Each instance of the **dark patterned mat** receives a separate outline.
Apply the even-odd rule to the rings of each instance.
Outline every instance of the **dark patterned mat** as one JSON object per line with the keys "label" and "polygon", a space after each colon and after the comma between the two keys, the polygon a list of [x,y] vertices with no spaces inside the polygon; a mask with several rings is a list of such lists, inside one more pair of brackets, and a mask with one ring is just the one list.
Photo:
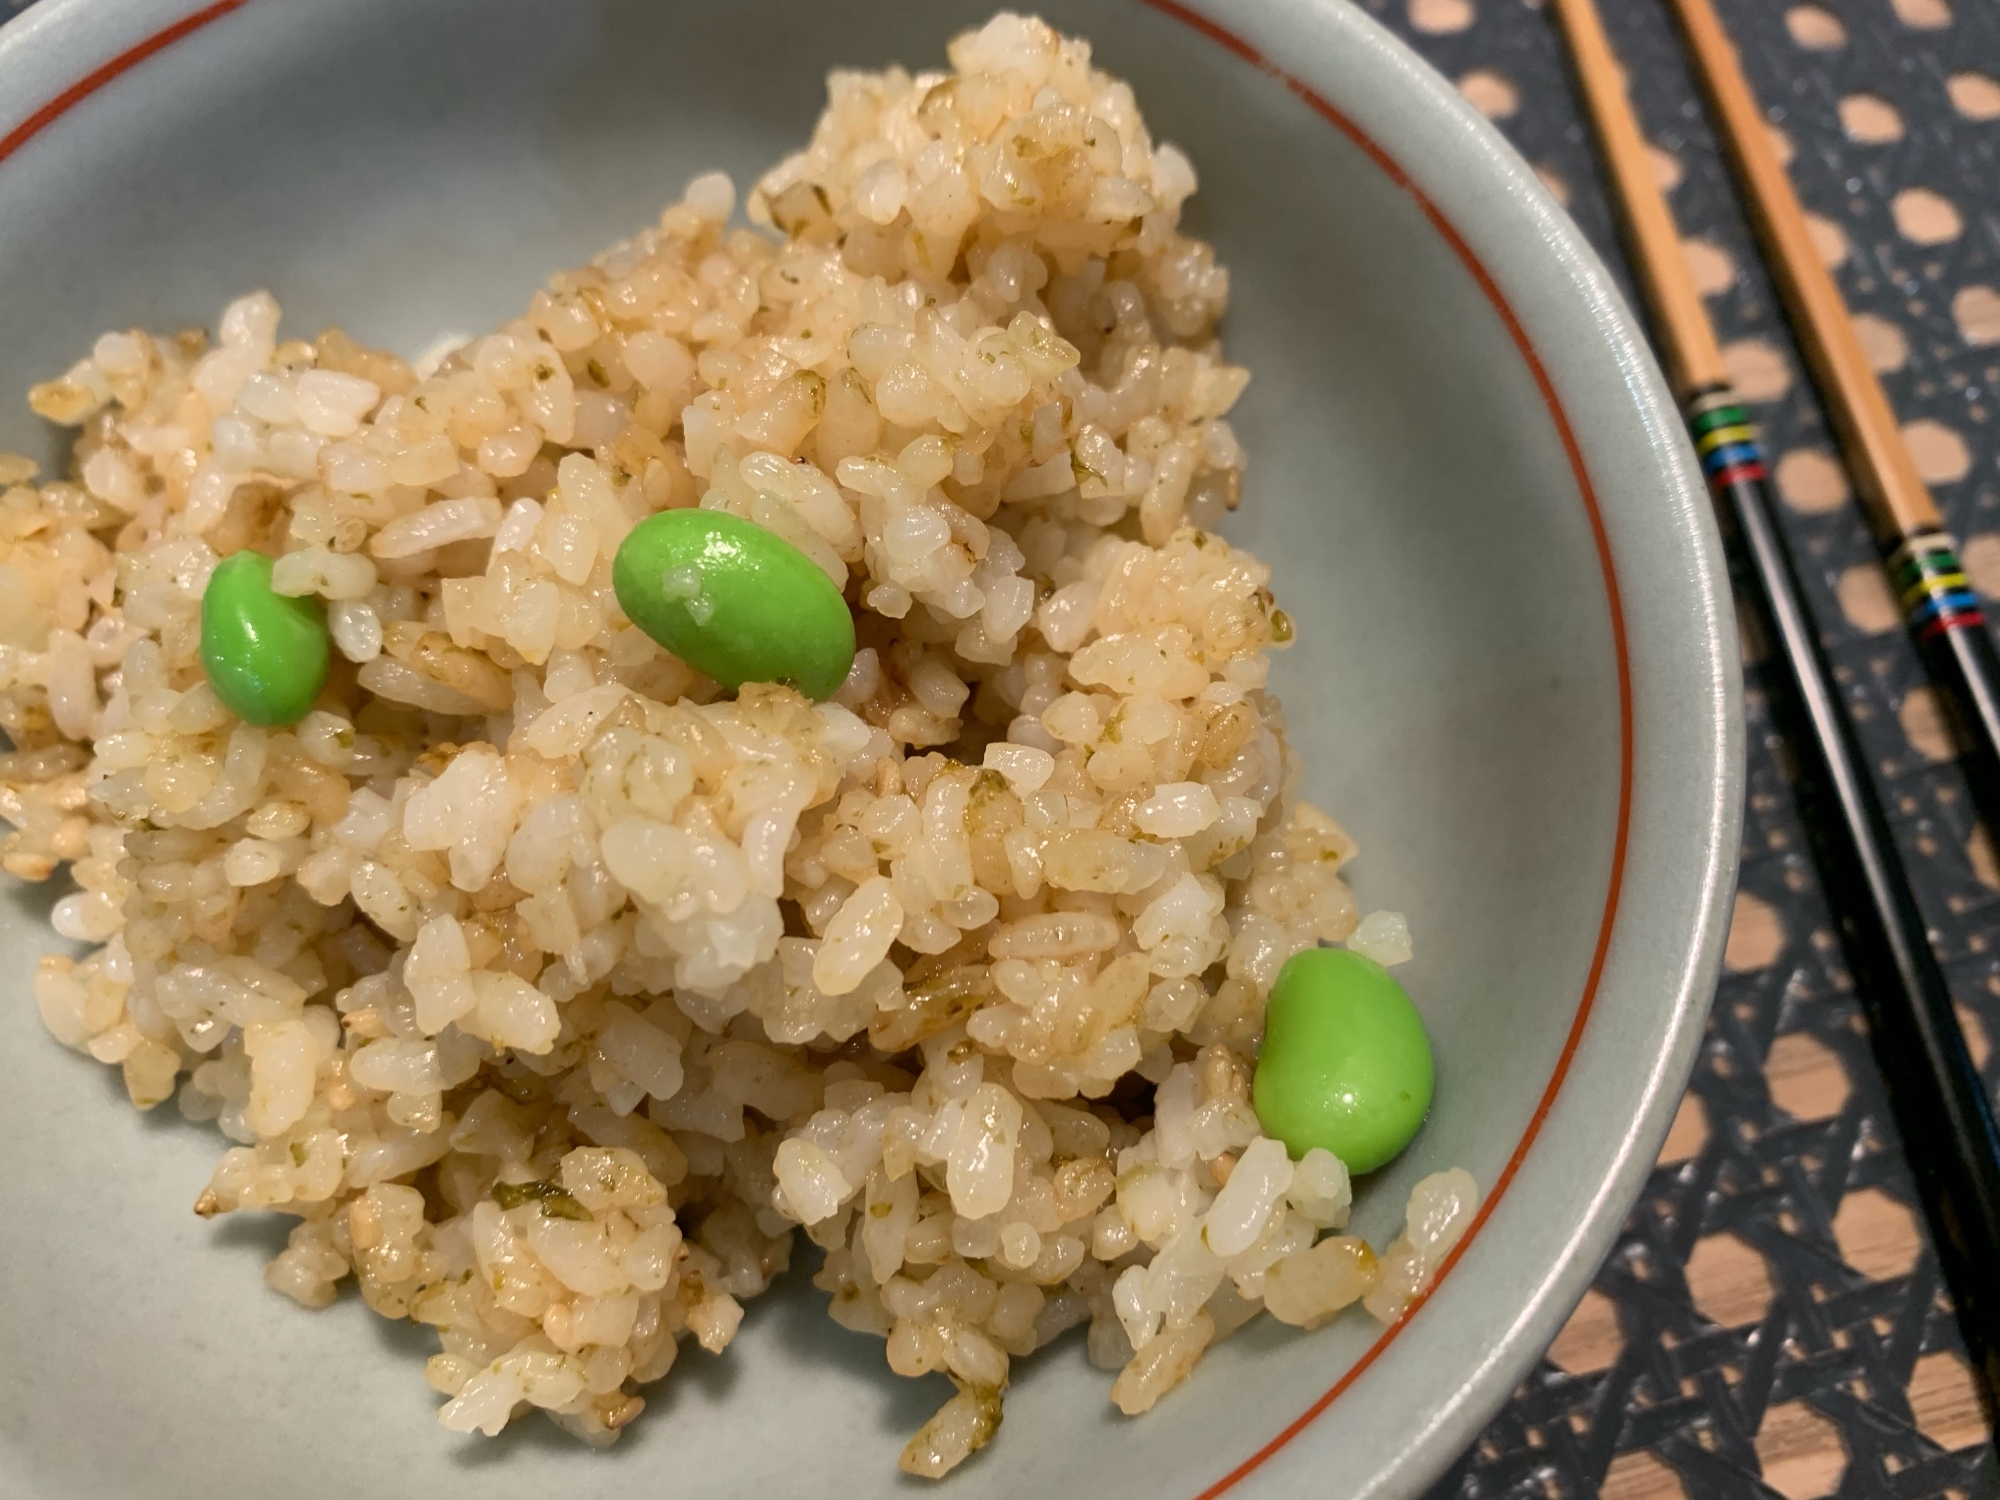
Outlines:
{"label": "dark patterned mat", "polygon": [[[1763,711],[1758,622],[1746,619],[1751,788],[1736,919],[1707,1045],[1659,1167],[1584,1305],[1511,1403],[1436,1489],[1433,1500],[1743,1497],[2000,1500],[2000,1479],[1855,1001],[1849,992]],[[1990,0],[1718,0],[1879,371],[1982,593],[2000,598],[2000,12]],[[1988,1085],[2000,1083],[2000,878],[1991,844],[1971,817],[1938,713],[1911,651],[1681,61],[1662,0],[1600,0],[1738,384],[1764,426],[1793,542],[1808,560],[1815,614],[1863,729]],[[1527,156],[1629,288],[1605,195],[1554,28],[1532,0],[1362,0],[1485,111]],[[28,0],[0,0],[1,20]]]}
{"label": "dark patterned mat", "polygon": [[[1758,622],[1746,619],[1751,796],[1728,967],[1688,1099],[1661,1163],[1583,1308],[1512,1402],[1436,1490],[1437,1500],[1522,1495],[1565,1497],[1994,1497],[2000,1478],[1855,1000],[1843,972],[1764,713]],[[2000,594],[2000,438],[1994,422],[2000,358],[2000,12],[1984,0],[1720,0],[1723,13],[1913,449],[1986,595]],[[1702,115],[1661,0],[1611,0],[1603,8],[1736,381],[1764,426],[1793,543],[1807,560],[1812,604],[1892,809],[1988,1085],[2000,1083],[1988,1037],[2000,1036],[2000,897],[1991,846],[1973,821],[1948,743]],[[1370,8],[1457,83],[1532,161],[1622,279],[1626,275],[1600,176],[1551,18],[1520,0],[1370,0]]]}

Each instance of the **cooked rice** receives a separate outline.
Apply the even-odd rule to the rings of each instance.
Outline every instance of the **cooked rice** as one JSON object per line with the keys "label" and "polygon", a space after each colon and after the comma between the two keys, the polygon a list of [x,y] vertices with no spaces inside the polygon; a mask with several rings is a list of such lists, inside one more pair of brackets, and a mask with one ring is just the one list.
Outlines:
{"label": "cooked rice", "polygon": [[[1360,913],[1339,872],[1354,844],[1295,784],[1266,654],[1291,638],[1261,564],[1209,529],[1238,501],[1245,458],[1226,417],[1248,380],[1215,343],[1228,274],[1176,224],[1196,177],[1182,152],[1149,139],[1128,86],[1091,68],[1088,45],[1006,13],[951,44],[949,73],[835,73],[813,142],[758,183],[735,230],[730,181],[701,176],[651,229],[537,292],[523,317],[415,369],[340,334],[281,339],[277,303],[257,292],[225,310],[217,337],[116,332],[30,399],[43,417],[79,428],[72,478],[35,487],[31,464],[0,454],[0,688],[7,871],[35,881],[72,866],[53,924],[92,953],[43,959],[34,988],[51,1032],[122,1072],[133,1103],[213,1120],[230,1140],[196,1211],[280,1210],[299,1219],[266,1281],[311,1308],[352,1275],[371,1308],[435,1327],[443,1423],[490,1434],[532,1407],[589,1442],[615,1438],[688,1338],[719,1352],[807,1232],[838,1323],[882,1337],[898,1374],[948,1373],[958,1392],[909,1443],[902,1467],[939,1476],[993,1436],[1012,1362],[1081,1323],[1121,1411],[1142,1413],[1259,1310],[1310,1327],[1353,1302],[1395,1319],[1464,1230],[1477,1193],[1461,1171],[1419,1185],[1404,1236],[1380,1255],[1347,1234],[1348,1171],[1324,1150],[1296,1162],[1261,1133],[1247,1093],[1268,987],[1293,951],[1343,939],[1388,963],[1409,956],[1401,917]],[[610,585],[619,540],[655,509],[725,508],[794,541],[847,592],[863,649],[833,703],[753,685],[731,699],[625,621]],[[198,655],[200,595],[217,558],[247,546],[274,554],[280,591],[324,597],[338,659],[315,712],[288,730],[237,723],[205,682]]]}

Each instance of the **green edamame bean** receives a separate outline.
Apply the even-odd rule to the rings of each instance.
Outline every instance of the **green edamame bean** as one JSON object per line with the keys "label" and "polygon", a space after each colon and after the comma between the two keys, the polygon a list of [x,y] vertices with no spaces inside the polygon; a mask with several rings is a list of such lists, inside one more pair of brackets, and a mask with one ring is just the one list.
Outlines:
{"label": "green edamame bean", "polygon": [[774,534],[725,511],[682,509],[656,513],[629,532],[614,558],[613,583],[620,605],[639,629],[683,660],[732,690],[747,682],[787,682],[816,702],[832,696],[846,677],[856,652],[853,619],[838,589],[809,556]]}
{"label": "green edamame bean", "polygon": [[318,598],[278,596],[271,588],[272,559],[247,548],[222,560],[213,571],[203,594],[201,617],[201,656],[207,677],[218,698],[244,722],[262,726],[288,725],[306,716],[324,685],[329,665],[329,636],[323,605]]}
{"label": "green edamame bean", "polygon": [[1266,1133],[1284,1142],[1295,1159],[1316,1145],[1335,1153],[1357,1174],[1375,1170],[1396,1156],[1411,1140],[1428,1112],[1434,1085],[1434,1062],[1423,1024],[1407,994],[1379,963],[1345,949],[1315,948],[1296,953],[1282,968],[1271,994],[1253,1088],[1254,1108]]}

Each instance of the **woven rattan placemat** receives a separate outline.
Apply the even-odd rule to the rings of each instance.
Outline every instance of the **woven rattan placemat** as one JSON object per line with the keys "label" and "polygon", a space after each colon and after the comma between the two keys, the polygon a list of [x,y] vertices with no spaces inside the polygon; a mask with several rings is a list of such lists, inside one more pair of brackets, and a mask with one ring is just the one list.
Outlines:
{"label": "woven rattan placemat", "polygon": [[[1646,1193],[1584,1303],[1514,1399],[1436,1489],[1435,1500],[1733,1497],[2000,1497],[2000,1479],[1859,1014],[1843,973],[1763,706],[1759,622],[1745,619],[1751,797],[1726,971],[1696,1075]],[[2000,74],[2000,11],[1991,0],[1718,0],[1873,357],[1982,594],[2000,598]],[[2000,1072],[2000,867],[1970,814],[1936,705],[1921,676],[1684,69],[1662,0],[1604,0],[1605,15],[1738,385],[1764,427],[1792,540],[1807,560],[1815,614],[1861,725],[1989,1087]],[[1534,0],[1362,0],[1449,78],[1520,148],[1629,287],[1599,173],[1553,25]],[[25,0],[0,0],[1,20]]]}
{"label": "woven rattan placemat", "polygon": [[[2000,1478],[1856,1002],[1842,968],[1765,711],[1760,622],[1744,619],[1750,738],[1749,809],[1725,975],[1692,1085],[1646,1193],[1576,1316],[1507,1408],[1439,1486],[1435,1496],[1661,1497],[2000,1496]],[[1917,458],[1989,599],[2000,582],[2000,13],[1989,0],[1719,0],[1721,9]],[[1662,0],[1604,0],[1606,18],[1736,381],[1764,428],[1791,538],[1805,562],[1814,614],[1856,714],[1989,1087],[2000,1078],[2000,883],[1991,846],[1972,818],[1949,745],[1699,106]],[[1451,79],[1525,154],[1629,287],[1603,183],[1551,18],[1524,0],[1371,0],[1370,8]]]}

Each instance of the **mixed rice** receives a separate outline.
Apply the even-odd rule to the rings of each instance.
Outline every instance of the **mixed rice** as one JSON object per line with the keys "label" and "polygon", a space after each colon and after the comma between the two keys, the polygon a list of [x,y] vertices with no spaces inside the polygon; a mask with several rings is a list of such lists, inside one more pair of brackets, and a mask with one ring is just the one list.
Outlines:
{"label": "mixed rice", "polygon": [[[957,1390],[903,1452],[905,1470],[940,1476],[994,1435],[1012,1362],[1079,1325],[1121,1411],[1142,1413],[1259,1310],[1310,1327],[1352,1302],[1394,1320],[1466,1227],[1477,1193],[1461,1171],[1419,1185],[1404,1235],[1380,1254],[1347,1235],[1348,1170],[1322,1149],[1297,1162],[1261,1132],[1247,1093],[1268,989],[1289,954],[1340,940],[1387,964],[1409,956],[1401,918],[1361,914],[1339,873],[1354,845],[1295,785],[1266,655],[1292,636],[1261,564],[1209,529],[1238,502],[1245,459],[1226,417],[1248,380],[1215,342],[1228,274],[1177,222],[1196,177],[1182,152],[1149,139],[1129,89],[1040,22],[1005,14],[951,44],[949,72],[835,73],[813,141],[756,184],[737,229],[730,181],[705,175],[647,231],[536,293],[523,316],[418,368],[342,336],[283,338],[270,295],[233,302],[216,335],[115,332],[30,401],[77,434],[72,478],[36,486],[32,464],[0,454],[0,811],[15,825],[0,865],[32,881],[72,867],[54,926],[92,952],[43,958],[34,990],[55,1037],[121,1069],[133,1103],[213,1120],[229,1141],[196,1211],[275,1209],[299,1220],[266,1281],[311,1308],[351,1276],[376,1312],[431,1325],[443,1348],[426,1366],[448,1428],[492,1433],[533,1407],[591,1443],[614,1439],[688,1339],[719,1352],[807,1233],[837,1322],[882,1338],[898,1374],[947,1373]],[[620,539],[654,510],[726,508],[803,548],[846,593],[862,649],[832,702],[765,685],[727,696],[625,621],[609,581]],[[290,729],[252,728],[221,706],[199,663],[200,598],[217,559],[246,546],[274,555],[277,590],[325,599],[337,661],[314,711]]]}

